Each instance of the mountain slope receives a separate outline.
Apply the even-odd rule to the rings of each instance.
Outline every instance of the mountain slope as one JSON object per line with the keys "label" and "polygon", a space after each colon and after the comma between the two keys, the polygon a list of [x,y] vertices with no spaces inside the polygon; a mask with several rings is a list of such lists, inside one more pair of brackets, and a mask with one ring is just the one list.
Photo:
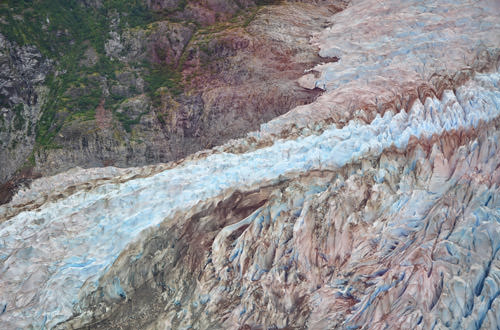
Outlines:
{"label": "mountain slope", "polygon": [[10,180],[10,186],[16,186],[18,179],[54,174],[73,167],[120,166],[135,166],[177,160],[194,152],[217,145],[256,129],[258,125],[279,115],[298,105],[311,102],[319,94],[319,90],[310,91],[297,85],[296,81],[306,69],[321,61],[315,50],[309,47],[309,37],[331,13],[341,10],[344,5],[341,1],[316,5],[301,3],[286,3],[274,5],[252,1],[241,3],[230,0],[214,2],[136,1],[70,1],[44,0],[40,1],[8,1],[0,6],[1,60],[3,70],[0,85],[2,120],[0,124],[0,184]]}

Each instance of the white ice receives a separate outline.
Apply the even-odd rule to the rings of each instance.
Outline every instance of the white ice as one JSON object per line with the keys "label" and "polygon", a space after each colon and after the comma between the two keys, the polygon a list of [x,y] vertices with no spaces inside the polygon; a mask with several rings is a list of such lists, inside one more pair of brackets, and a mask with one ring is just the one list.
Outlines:
{"label": "white ice", "polygon": [[149,177],[135,179],[119,184],[108,183],[90,191],[80,191],[66,198],[44,204],[38,210],[24,212],[0,224],[0,327],[51,326],[70,317],[80,289],[85,281],[97,281],[122,251],[144,229],[159,224],[175,211],[188,208],[205,199],[219,195],[229,188],[236,187],[243,190],[260,182],[278,180],[280,176],[289,176],[315,169],[334,169],[369,155],[377,155],[392,145],[404,149],[411,136],[425,137],[451,130],[475,126],[481,121],[490,121],[500,115],[500,73],[479,75],[472,81],[457,90],[456,95],[450,91],[445,92],[441,100],[428,98],[423,106],[418,100],[407,114],[404,110],[394,115],[388,112],[368,125],[352,122],[340,129],[331,126],[320,135],[313,135],[292,140],[281,140],[267,147],[243,154],[219,153],[170,169]]}

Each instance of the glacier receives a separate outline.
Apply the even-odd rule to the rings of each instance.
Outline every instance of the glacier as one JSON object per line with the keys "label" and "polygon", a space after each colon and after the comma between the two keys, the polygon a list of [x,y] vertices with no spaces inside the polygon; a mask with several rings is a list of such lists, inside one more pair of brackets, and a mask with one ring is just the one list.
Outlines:
{"label": "glacier", "polygon": [[179,328],[352,328],[459,329],[499,328],[500,222],[500,71],[500,7],[495,0],[473,1],[353,0],[345,10],[329,18],[332,24],[310,39],[326,62],[305,73],[315,87],[326,91],[313,103],[299,107],[263,125],[259,131],[211,150],[200,152],[176,163],[140,168],[77,169],[51,177],[38,179],[30,187],[18,192],[10,203],[0,206],[0,328]]}
{"label": "glacier", "polygon": [[[96,281],[107,270],[123,249],[145,229],[160,224],[177,210],[189,208],[203,200],[215,197],[234,186],[244,189],[265,181],[271,182],[314,170],[334,170],[363,158],[379,155],[384,149],[394,146],[399,149],[406,149],[410,137],[427,138],[449,131],[476,127],[481,122],[488,122],[500,116],[500,72],[489,74],[478,74],[476,78],[458,89],[456,93],[445,91],[441,99],[427,98],[424,105],[417,100],[411,109],[394,114],[388,111],[383,117],[378,116],[368,125],[352,122],[342,128],[329,127],[322,134],[277,141],[271,146],[243,154],[219,153],[175,167],[146,178],[133,179],[121,184],[106,183],[88,192],[78,192],[66,198],[48,203],[41,208],[20,213],[0,225],[2,272],[2,303],[6,308],[7,323],[22,327],[32,324],[50,327],[71,316],[73,305],[77,302],[80,289],[86,281]],[[31,275],[25,278],[27,270]]]}

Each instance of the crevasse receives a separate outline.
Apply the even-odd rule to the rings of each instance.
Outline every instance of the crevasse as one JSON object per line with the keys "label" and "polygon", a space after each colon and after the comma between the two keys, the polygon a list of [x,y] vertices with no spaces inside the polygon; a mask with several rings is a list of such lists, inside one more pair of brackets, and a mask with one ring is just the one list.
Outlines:
{"label": "crevasse", "polygon": [[0,323],[24,327],[30,325],[49,327],[71,316],[73,305],[77,302],[79,290],[86,281],[97,281],[127,245],[135,239],[140,232],[165,220],[177,210],[189,208],[202,200],[216,196],[233,187],[243,190],[264,181],[277,181],[282,176],[291,176],[315,169],[335,169],[367,156],[376,156],[390,146],[405,149],[411,136],[422,138],[456,129],[475,127],[481,121],[490,121],[500,115],[500,73],[480,74],[454,93],[446,90],[441,99],[429,98],[423,104],[417,101],[410,110],[395,114],[388,112],[368,125],[353,121],[343,128],[329,127],[320,135],[313,135],[292,140],[278,140],[271,146],[243,154],[219,153],[170,169],[149,177],[130,180],[121,184],[108,183],[90,191],[80,191],[66,198],[45,204],[38,209],[21,213],[0,225],[0,257],[1,263],[0,312]]}

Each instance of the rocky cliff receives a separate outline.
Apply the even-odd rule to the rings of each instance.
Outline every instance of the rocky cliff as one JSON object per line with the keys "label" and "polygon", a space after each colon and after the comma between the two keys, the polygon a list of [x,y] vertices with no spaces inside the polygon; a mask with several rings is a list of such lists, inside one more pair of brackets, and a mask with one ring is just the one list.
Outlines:
{"label": "rocky cliff", "polygon": [[[260,8],[249,23],[229,31],[212,25],[205,30],[218,35],[210,49],[225,60],[204,64],[199,52],[205,40],[199,30],[193,33],[184,53],[183,75],[207,64],[212,69],[191,79],[192,86],[200,86],[203,104],[222,113],[238,94],[253,102],[252,109],[271,109],[280,90],[259,89],[285,76],[300,93],[323,91],[315,100],[275,115],[254,132],[172,162],[140,167],[76,169],[39,179],[16,193],[10,202],[0,207],[0,324],[5,328],[105,329],[430,329],[494,329],[499,327],[500,247],[500,7],[497,1],[440,1],[354,0],[341,11],[325,1],[317,4],[285,3]],[[109,55],[126,62],[133,52],[111,51],[144,46],[132,40],[148,43],[148,34],[139,28],[113,35]],[[114,124],[104,102],[99,103],[95,118],[104,131]],[[179,103],[188,94],[162,94],[164,87],[157,88],[160,106]],[[127,99],[119,105],[137,113],[146,107],[141,98]],[[188,34],[186,26],[166,26],[156,28],[169,30],[179,43]],[[294,50],[277,56],[272,42],[293,44]],[[162,14],[176,3],[152,1],[147,4]],[[244,114],[236,111],[227,122],[213,119],[220,131]],[[216,67],[243,71],[226,81]],[[177,52],[158,52],[164,61],[175,61]],[[250,49],[266,39],[267,48],[254,48],[250,62]],[[68,148],[49,151],[63,157]],[[150,40],[173,43],[158,36]],[[192,116],[181,122],[192,126]],[[297,62],[309,65],[304,72]],[[216,45],[230,43],[235,49]]]}
{"label": "rocky cliff", "polygon": [[237,2],[230,0],[206,2],[190,1],[133,1],[127,5],[112,1],[68,1],[46,0],[31,4],[13,1],[0,5],[0,27],[2,56],[2,110],[0,158],[0,184],[10,180],[10,186],[15,186],[19,178],[52,174],[74,167],[117,166],[135,166],[176,160],[200,150],[218,145],[258,128],[260,124],[284,113],[298,105],[310,103],[321,91],[301,88],[296,82],[305,70],[322,61],[315,48],[310,46],[309,40],[313,33],[318,32],[329,16],[345,7],[342,1],[316,4],[304,3],[283,3]]}

